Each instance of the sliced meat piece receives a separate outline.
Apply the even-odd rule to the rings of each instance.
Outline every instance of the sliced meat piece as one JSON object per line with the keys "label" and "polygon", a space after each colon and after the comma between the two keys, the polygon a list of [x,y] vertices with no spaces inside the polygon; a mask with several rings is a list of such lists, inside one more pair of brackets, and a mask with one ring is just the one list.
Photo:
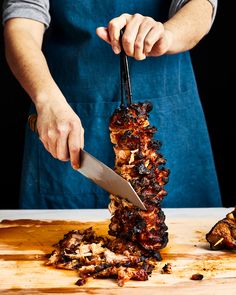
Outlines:
{"label": "sliced meat piece", "polygon": [[206,234],[206,238],[207,240],[210,244],[211,249],[215,250],[224,249],[236,249],[236,206],[234,210],[231,213],[227,214],[226,218],[223,219],[217,222],[210,231],[210,232]]}

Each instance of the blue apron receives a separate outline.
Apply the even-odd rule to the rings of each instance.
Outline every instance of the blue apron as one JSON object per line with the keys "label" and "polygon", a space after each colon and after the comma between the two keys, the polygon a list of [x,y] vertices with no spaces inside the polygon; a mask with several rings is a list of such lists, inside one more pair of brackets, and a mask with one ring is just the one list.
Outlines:
{"label": "blue apron", "polygon": [[[106,26],[109,20],[125,12],[130,14],[139,13],[150,16],[159,21],[167,20],[170,1],[162,0],[129,0],[104,0],[100,1],[88,0],[50,0],[50,12],[52,20],[50,27],[46,32],[43,49],[52,75],[70,104],[81,119],[85,132],[85,149],[113,169],[114,163],[114,155],[109,135],[109,118],[120,103],[119,57],[114,54],[109,46],[96,35],[95,31],[97,26]],[[130,71],[134,102],[143,101],[152,101],[154,108],[150,115],[150,123],[158,128],[157,138],[162,141],[161,152],[167,160],[167,166],[171,171],[169,182],[166,186],[168,193],[163,203],[163,207],[208,207],[221,206],[221,201],[208,133],[198,94],[190,58],[188,51],[177,55],[167,55],[156,58],[150,57],[143,61],[136,61],[130,57]],[[109,202],[108,193],[72,169],[69,162],[62,162],[53,158],[46,150],[36,135],[27,126],[23,167],[20,204],[21,208],[107,208]],[[36,112],[32,106],[31,112]]]}

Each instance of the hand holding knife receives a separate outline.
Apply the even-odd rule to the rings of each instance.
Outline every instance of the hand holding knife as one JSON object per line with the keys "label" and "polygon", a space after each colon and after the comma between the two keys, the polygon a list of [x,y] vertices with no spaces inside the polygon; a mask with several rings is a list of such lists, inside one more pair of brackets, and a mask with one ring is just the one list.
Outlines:
{"label": "hand holding knife", "polygon": [[[101,162],[84,150],[80,150],[80,167],[77,171],[79,172],[107,191],[110,193],[128,200],[136,206],[143,210],[146,210],[145,206],[133,188],[130,183],[120,176],[110,168]],[[28,121],[30,127],[32,131],[37,132],[37,114],[33,114],[29,116]]]}

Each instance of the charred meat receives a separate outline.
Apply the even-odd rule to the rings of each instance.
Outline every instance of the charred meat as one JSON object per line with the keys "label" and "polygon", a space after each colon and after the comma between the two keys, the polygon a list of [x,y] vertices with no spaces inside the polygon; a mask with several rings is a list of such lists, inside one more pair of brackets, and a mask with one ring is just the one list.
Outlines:
{"label": "charred meat", "polygon": [[72,270],[77,270],[80,278],[76,283],[76,284],[81,286],[87,282],[89,278],[109,278],[107,277],[117,278],[119,286],[123,286],[125,282],[131,279],[138,280],[147,280],[155,265],[155,257],[151,258],[149,253],[144,252],[138,245],[131,242],[126,243],[126,241],[119,239],[110,239],[105,237],[97,236],[91,227],[84,230],[74,230],[64,235],[64,238],[54,245],[56,249],[52,252],[46,264],[55,266],[57,268]]}
{"label": "charred meat", "polygon": [[158,150],[160,149],[161,143],[153,138],[154,134],[156,133],[157,129],[149,124],[148,117],[152,107],[150,103],[137,103],[129,106],[120,108],[115,111],[110,120],[110,133],[111,141],[114,145],[114,149],[116,157],[115,164],[115,171],[131,183],[137,193],[146,206],[147,211],[142,211],[127,201],[116,196],[110,195],[111,201],[109,207],[112,215],[109,233],[110,235],[138,243],[142,247],[147,250],[156,251],[166,246],[168,241],[167,228],[165,224],[165,216],[161,208],[161,203],[163,199],[167,194],[164,187],[168,180],[169,170],[165,168],[166,161]]}
{"label": "charred meat", "polygon": [[164,274],[171,274],[172,272],[172,267],[171,263],[166,263],[162,268],[161,273]]}
{"label": "charred meat", "polygon": [[161,145],[159,141],[152,139],[157,129],[149,125],[148,114],[151,109],[151,103],[138,103],[116,109],[110,120],[110,136],[113,144],[116,157],[115,164],[115,171],[130,182],[148,209],[144,212],[125,200],[113,195],[110,196],[111,201],[109,205],[109,209],[112,215],[108,233],[110,237],[97,236],[91,228],[83,230],[74,230],[68,233],[57,243],[46,264],[65,269],[74,269],[78,271],[79,279],[76,284],[80,286],[85,284],[89,278],[116,278],[119,286],[123,286],[128,280],[147,280],[154,268],[157,261],[161,260],[159,249],[165,247],[168,241],[167,227],[165,223],[165,216],[161,208],[161,202],[167,194],[163,186],[168,182],[169,170],[164,167],[166,161],[158,151]]}
{"label": "charred meat", "polygon": [[201,274],[197,273],[195,274],[193,274],[190,279],[193,280],[201,280],[205,277]]}
{"label": "charred meat", "polygon": [[235,208],[232,212],[227,214],[225,218],[217,222],[210,231],[210,232],[206,234],[206,238],[207,240],[210,244],[211,249],[215,250],[226,249],[235,249],[236,251],[236,206]]}

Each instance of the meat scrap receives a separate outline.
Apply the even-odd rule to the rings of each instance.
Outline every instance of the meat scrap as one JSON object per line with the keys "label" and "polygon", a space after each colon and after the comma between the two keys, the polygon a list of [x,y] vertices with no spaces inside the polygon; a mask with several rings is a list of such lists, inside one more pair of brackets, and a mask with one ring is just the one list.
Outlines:
{"label": "meat scrap", "polygon": [[193,274],[190,279],[193,280],[202,280],[204,276],[202,274],[196,273],[197,274]]}
{"label": "meat scrap", "polygon": [[161,259],[159,250],[166,246],[168,239],[167,227],[165,223],[165,216],[161,208],[161,202],[167,194],[164,187],[168,181],[169,171],[165,166],[166,161],[158,151],[161,145],[159,141],[152,139],[157,129],[149,125],[148,114],[152,108],[150,103],[138,103],[116,109],[110,120],[110,137],[113,144],[116,157],[114,170],[124,178],[129,181],[143,202],[147,210],[143,211],[136,207],[128,201],[111,194],[109,208],[112,216],[109,228],[108,237],[97,236],[91,227],[84,230],[73,230],[68,233],[57,243],[46,264],[65,269],[74,269],[78,270],[79,280],[75,283],[80,286],[85,284],[89,278],[116,278],[119,286],[123,286],[129,279],[143,281],[148,279],[156,265]]}
{"label": "meat scrap", "polygon": [[171,274],[172,272],[172,267],[171,263],[166,263],[162,268],[161,273],[164,274]]}
{"label": "meat scrap", "polygon": [[236,250],[236,206],[235,208],[232,212],[227,214],[225,218],[217,222],[210,231],[210,232],[206,234],[206,238],[209,243],[212,250],[228,249],[232,249]]}

